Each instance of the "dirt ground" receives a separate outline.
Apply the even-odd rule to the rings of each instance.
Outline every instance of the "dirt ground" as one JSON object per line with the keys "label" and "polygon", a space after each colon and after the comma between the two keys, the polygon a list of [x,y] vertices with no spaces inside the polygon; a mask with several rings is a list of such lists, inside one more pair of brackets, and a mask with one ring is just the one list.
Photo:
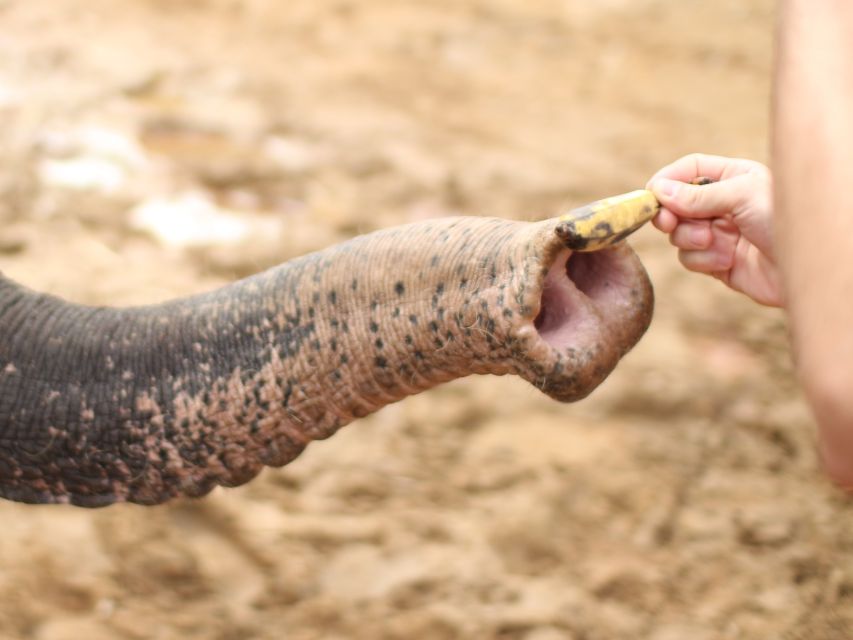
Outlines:
{"label": "dirt ground", "polygon": [[[465,379],[393,406],[312,447],[300,459],[239,489],[217,490],[205,500],[148,508],[123,505],[99,511],[0,503],[0,638],[51,640],[154,639],[451,639],[588,640],[845,639],[853,637],[853,521],[850,502],[828,486],[817,469],[811,420],[794,382],[781,313],[751,305],[713,281],[682,271],[665,239],[648,227],[632,240],[654,279],[659,304],[649,333],[599,390],[582,403],[560,406],[517,379]],[[206,289],[364,231],[431,216],[462,213],[533,219],[641,186],[656,169],[685,152],[702,151],[766,159],[773,13],[771,0],[302,0],[0,0],[0,270],[31,286],[86,303],[139,304]]]}

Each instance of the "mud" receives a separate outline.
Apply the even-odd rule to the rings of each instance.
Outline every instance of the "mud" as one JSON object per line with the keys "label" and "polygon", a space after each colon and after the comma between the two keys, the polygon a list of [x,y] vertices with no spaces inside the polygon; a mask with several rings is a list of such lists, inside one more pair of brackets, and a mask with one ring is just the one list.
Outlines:
{"label": "mud", "polygon": [[[782,314],[752,305],[713,281],[681,271],[666,240],[647,227],[632,240],[655,281],[659,305],[650,332],[601,388],[580,404],[558,406],[518,379],[470,378],[391,407],[318,444],[284,470],[269,470],[247,487],[216,491],[209,499],[148,509],[122,506],[99,511],[0,503],[0,639],[454,639],[585,640],[848,639],[853,628],[853,520],[850,503],[826,483],[818,471],[811,420],[793,378]],[[431,216],[461,213],[537,219],[592,200],[640,187],[657,168],[685,152],[701,151],[766,159],[773,2],[631,0],[319,0],[287,3],[274,0],[0,0],[0,269],[29,285],[92,304],[136,304],[201,291],[360,232]]]}

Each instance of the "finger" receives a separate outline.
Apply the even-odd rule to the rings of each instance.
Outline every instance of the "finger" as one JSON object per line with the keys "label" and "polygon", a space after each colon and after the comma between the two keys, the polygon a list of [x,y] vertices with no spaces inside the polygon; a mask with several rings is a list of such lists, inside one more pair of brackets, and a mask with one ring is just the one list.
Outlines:
{"label": "finger", "polygon": [[719,272],[731,269],[731,255],[721,253],[712,249],[696,251],[680,249],[678,256],[680,262],[687,270],[711,275],[715,275]]}
{"label": "finger", "polygon": [[738,159],[712,155],[694,153],[682,157],[661,169],[648,181],[647,189],[656,179],[663,178],[685,182],[689,182],[698,177],[704,176],[717,181],[723,178],[733,165],[740,165],[742,161]]}
{"label": "finger", "polygon": [[675,229],[679,222],[677,216],[665,208],[661,208],[656,216],[653,218],[652,222],[654,226],[664,233],[669,234]]}
{"label": "finger", "polygon": [[713,275],[717,272],[729,271],[734,267],[735,253],[740,235],[736,226],[729,220],[717,219],[710,222],[711,244],[706,250],[679,250],[679,259],[687,269]]}
{"label": "finger", "polygon": [[703,185],[694,185],[663,178],[656,179],[650,187],[660,203],[677,216],[687,218],[705,218],[734,216],[746,208],[755,196],[754,177],[745,174],[720,182]]}
{"label": "finger", "polygon": [[712,246],[713,238],[710,221],[704,220],[689,220],[677,225],[670,236],[670,243],[680,249],[696,251],[697,250],[707,250]]}

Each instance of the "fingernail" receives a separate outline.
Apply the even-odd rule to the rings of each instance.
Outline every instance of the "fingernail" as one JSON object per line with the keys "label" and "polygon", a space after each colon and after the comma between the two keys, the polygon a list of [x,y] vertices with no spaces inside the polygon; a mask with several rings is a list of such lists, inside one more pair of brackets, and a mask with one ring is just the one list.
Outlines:
{"label": "fingernail", "polygon": [[660,194],[671,198],[675,197],[680,186],[680,183],[676,181],[662,178],[657,180],[654,186],[654,190]]}

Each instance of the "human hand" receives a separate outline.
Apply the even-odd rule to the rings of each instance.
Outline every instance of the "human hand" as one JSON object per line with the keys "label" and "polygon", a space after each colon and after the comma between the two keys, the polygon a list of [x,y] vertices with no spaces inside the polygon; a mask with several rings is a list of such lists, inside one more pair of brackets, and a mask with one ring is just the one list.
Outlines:
{"label": "human hand", "polygon": [[[782,306],[783,298],[779,271],[774,258],[772,231],[772,181],[769,168],[755,161],[692,153],[659,170],[646,185],[661,203],[661,209],[653,221],[656,228],[670,235],[670,242],[679,249],[679,260],[689,270],[707,274],[719,279],[732,289],[743,293],[759,303],[771,306]],[[697,185],[690,182],[703,177],[711,179],[711,184]]]}

